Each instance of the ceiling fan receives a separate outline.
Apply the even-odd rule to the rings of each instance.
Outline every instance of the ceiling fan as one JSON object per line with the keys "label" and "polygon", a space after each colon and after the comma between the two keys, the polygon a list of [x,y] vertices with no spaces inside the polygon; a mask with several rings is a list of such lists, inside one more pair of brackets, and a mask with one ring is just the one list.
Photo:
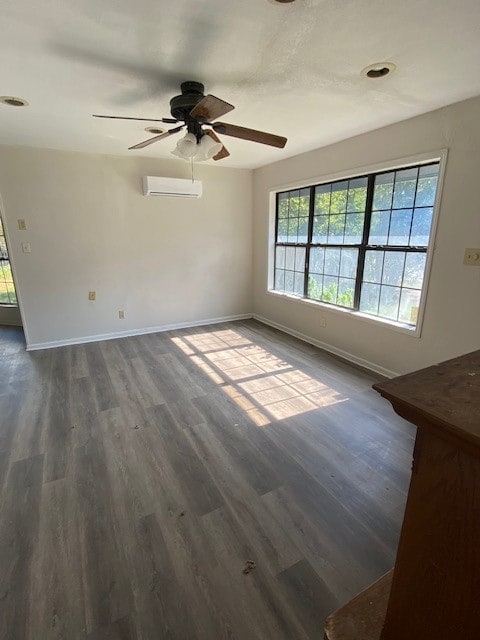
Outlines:
{"label": "ceiling fan", "polygon": [[179,125],[128,148],[131,150],[140,149],[177,133],[186,128],[188,133],[177,143],[177,147],[172,153],[185,159],[191,159],[199,161],[209,159],[220,160],[230,155],[225,147],[216,134],[225,135],[281,148],[285,146],[287,139],[284,137],[215,120],[234,109],[234,106],[212,95],[204,95],[204,86],[201,82],[189,81],[181,83],[181,94],[173,97],[170,101],[171,118],[162,118],[156,119],[101,115],[96,115],[92,117],[168,123],[172,124],[183,123]]}

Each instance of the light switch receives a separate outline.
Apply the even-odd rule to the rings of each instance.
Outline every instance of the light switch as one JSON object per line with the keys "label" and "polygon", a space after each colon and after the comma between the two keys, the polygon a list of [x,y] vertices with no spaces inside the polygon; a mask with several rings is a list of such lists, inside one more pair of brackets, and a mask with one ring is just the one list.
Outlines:
{"label": "light switch", "polygon": [[19,230],[26,230],[26,223],[25,219],[18,219],[18,226]]}
{"label": "light switch", "polygon": [[96,299],[96,292],[94,291],[89,291],[88,299],[91,301],[95,301]]}
{"label": "light switch", "polygon": [[125,311],[123,310],[119,310],[119,319],[125,319]]}
{"label": "light switch", "polygon": [[29,242],[23,242],[22,245],[22,251],[25,253],[30,253],[31,251],[31,246]]}

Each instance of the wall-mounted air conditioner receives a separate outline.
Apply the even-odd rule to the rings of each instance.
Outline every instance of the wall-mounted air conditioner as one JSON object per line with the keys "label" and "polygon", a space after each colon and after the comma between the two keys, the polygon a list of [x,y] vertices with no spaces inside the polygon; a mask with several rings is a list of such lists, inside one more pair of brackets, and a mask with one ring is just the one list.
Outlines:
{"label": "wall-mounted air conditioner", "polygon": [[143,187],[144,195],[149,196],[162,196],[179,197],[198,198],[202,196],[202,181],[194,180],[151,176],[143,176]]}

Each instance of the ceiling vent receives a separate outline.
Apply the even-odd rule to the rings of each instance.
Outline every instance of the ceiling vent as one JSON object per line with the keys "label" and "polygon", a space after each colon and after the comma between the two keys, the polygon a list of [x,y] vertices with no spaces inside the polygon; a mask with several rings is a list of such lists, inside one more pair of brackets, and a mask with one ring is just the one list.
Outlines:
{"label": "ceiling vent", "polygon": [[143,176],[143,191],[145,196],[187,197],[188,198],[200,198],[202,195],[202,181],[195,180],[171,178],[152,176]]}

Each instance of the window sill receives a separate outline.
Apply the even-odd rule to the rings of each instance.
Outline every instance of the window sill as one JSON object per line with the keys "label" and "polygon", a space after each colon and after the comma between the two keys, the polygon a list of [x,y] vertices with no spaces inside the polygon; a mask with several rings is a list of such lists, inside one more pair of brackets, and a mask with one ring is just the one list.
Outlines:
{"label": "window sill", "polygon": [[5,303],[1,303],[0,301],[0,308],[9,308],[18,309],[18,304]]}
{"label": "window sill", "polygon": [[300,297],[286,293],[268,289],[266,293],[277,298],[293,301],[309,306],[311,308],[317,308],[325,310],[329,313],[350,316],[358,319],[369,324],[380,325],[388,329],[416,338],[420,338],[420,326],[412,327],[408,325],[369,315],[361,312],[335,306],[322,302]]}

